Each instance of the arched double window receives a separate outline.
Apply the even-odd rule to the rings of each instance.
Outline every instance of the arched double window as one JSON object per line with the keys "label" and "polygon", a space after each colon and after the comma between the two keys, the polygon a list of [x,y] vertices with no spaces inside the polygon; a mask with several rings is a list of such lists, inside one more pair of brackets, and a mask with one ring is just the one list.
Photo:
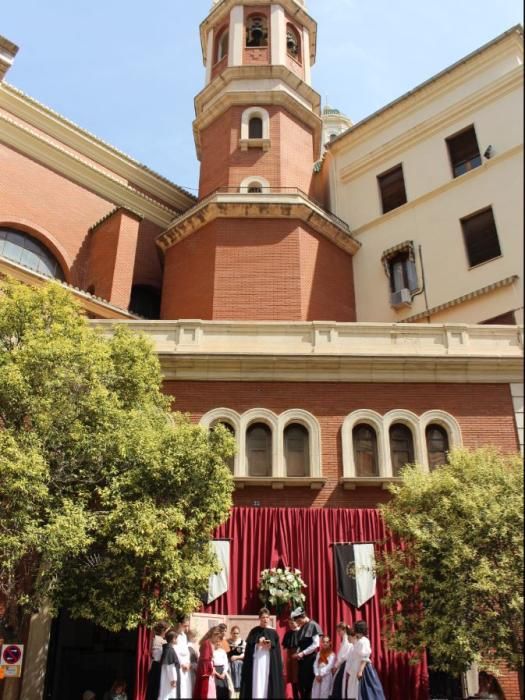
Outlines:
{"label": "arched double window", "polygon": [[412,432],[408,426],[400,423],[396,423],[391,426],[389,431],[390,443],[390,448],[393,476],[399,476],[403,467],[414,462],[414,441]]}
{"label": "arched double window", "polygon": [[248,17],[246,27],[246,46],[251,48],[264,47],[268,47],[268,26],[267,19],[264,15],[254,14]]}
{"label": "arched double window", "polygon": [[299,33],[297,29],[289,22],[287,25],[286,43],[287,49],[287,53],[297,61],[301,62],[301,38]]}
{"label": "arched double window", "polygon": [[248,475],[254,477],[272,477],[272,432],[269,426],[264,423],[257,422],[250,425],[247,430],[246,435],[246,455],[248,471]]}
{"label": "arched double window", "polygon": [[284,453],[286,469],[286,476],[291,477],[302,477],[309,476],[310,470],[309,430],[301,424],[293,423],[287,426],[284,431]]}
{"label": "arched double window", "polygon": [[379,476],[378,449],[376,430],[368,424],[358,424],[353,429],[353,438],[354,460],[356,476],[361,477],[374,477]]}
{"label": "arched double window", "polygon": [[447,463],[448,459],[449,443],[448,434],[443,426],[436,424],[429,424],[426,429],[426,440],[429,470],[431,471],[437,467]]}
{"label": "arched double window", "polygon": [[51,252],[40,242],[25,232],[8,228],[2,228],[0,231],[0,256],[40,274],[45,276],[63,281],[65,280],[65,276],[60,264]]}

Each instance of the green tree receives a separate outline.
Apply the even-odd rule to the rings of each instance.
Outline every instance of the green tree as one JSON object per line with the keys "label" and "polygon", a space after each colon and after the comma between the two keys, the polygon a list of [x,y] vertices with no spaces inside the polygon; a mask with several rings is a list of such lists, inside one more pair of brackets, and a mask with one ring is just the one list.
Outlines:
{"label": "green tree", "polygon": [[381,508],[385,522],[397,542],[379,563],[386,582],[387,637],[392,648],[420,656],[428,647],[435,668],[454,674],[464,671],[474,662],[493,670],[500,661],[516,669],[521,666],[523,605],[522,584],[523,559],[523,473],[520,457],[502,454],[494,449],[462,450],[451,451],[448,463],[428,474],[416,466],[404,469],[402,484],[391,487],[393,499]]}
{"label": "green tree", "polygon": [[37,290],[7,280],[0,291],[0,596],[7,600],[10,622],[16,629],[24,613],[50,603],[54,612],[61,608],[112,630],[135,627],[144,620],[151,622],[173,612],[194,610],[217,564],[208,544],[212,530],[227,518],[231,504],[232,478],[225,461],[234,454],[234,441],[222,427],[209,432],[191,423],[187,417],[170,412],[170,400],[161,393],[161,367],[148,339],[120,327],[108,338],[91,328],[69,293],[53,283]]}

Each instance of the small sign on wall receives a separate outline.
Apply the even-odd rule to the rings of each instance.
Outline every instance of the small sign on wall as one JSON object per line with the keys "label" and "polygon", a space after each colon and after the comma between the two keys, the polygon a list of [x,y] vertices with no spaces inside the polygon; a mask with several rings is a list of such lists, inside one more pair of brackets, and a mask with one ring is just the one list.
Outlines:
{"label": "small sign on wall", "polygon": [[24,649],[24,645],[14,644],[4,644],[1,646],[0,657],[0,667],[3,673],[3,678],[17,678],[21,677]]}

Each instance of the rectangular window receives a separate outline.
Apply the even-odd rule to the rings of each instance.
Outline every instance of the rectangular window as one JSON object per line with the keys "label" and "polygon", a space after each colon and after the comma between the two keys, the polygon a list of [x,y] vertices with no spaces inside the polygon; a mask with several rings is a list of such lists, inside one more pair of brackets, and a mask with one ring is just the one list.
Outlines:
{"label": "rectangular window", "polygon": [[482,211],[461,220],[462,229],[470,268],[495,258],[501,256],[501,250],[494,218],[492,208],[490,207]]}
{"label": "rectangular window", "polygon": [[482,164],[481,157],[474,127],[471,126],[457,134],[446,139],[454,177],[457,177],[481,165]]}
{"label": "rectangular window", "polygon": [[406,192],[402,165],[399,165],[387,172],[382,174],[377,177],[381,196],[383,214],[401,206],[407,202]]}

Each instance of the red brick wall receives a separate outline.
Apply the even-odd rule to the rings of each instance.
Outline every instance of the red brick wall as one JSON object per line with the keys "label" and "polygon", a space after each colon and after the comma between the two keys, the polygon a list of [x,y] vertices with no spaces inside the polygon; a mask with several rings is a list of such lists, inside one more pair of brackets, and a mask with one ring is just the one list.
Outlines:
{"label": "red brick wall", "polygon": [[322,320],[355,321],[355,308],[351,257],[332,243],[297,222],[289,220],[257,219],[253,220],[218,219],[168,250],[166,254],[161,319],[193,318],[223,320]]}
{"label": "red brick wall", "polygon": [[77,286],[83,286],[84,264],[83,246],[86,240],[89,228],[114,208],[113,204],[72,182],[66,178],[11,149],[0,144],[0,221],[25,222],[27,231],[38,229],[44,232],[37,236],[45,245],[47,236],[59,243],[63,248],[71,269],[71,282]]}
{"label": "red brick wall", "polygon": [[312,131],[283,109],[264,105],[270,116],[270,149],[266,152],[261,148],[251,148],[246,151],[240,150],[241,126],[242,113],[254,104],[230,108],[201,132],[200,198],[204,197],[220,187],[238,187],[247,176],[262,177],[269,181],[271,187],[295,187],[309,193],[314,159]]}
{"label": "red brick wall", "polygon": [[522,700],[523,696],[520,692],[518,673],[511,671],[507,668],[501,668],[501,674],[498,678],[498,681],[504,694],[505,700]]}
{"label": "red brick wall", "polygon": [[453,415],[461,427],[464,445],[473,448],[489,444],[495,445],[508,452],[518,451],[511,396],[508,385],[486,384],[372,384],[346,383],[228,382],[180,382],[165,382],[165,392],[175,397],[174,409],[191,414],[193,420],[197,421],[210,410],[222,407],[234,409],[240,413],[253,408],[267,408],[280,415],[284,410],[301,408],[310,412],[320,421],[323,476],[328,480],[323,491],[314,491],[304,488],[288,488],[278,492],[268,487],[248,487],[235,493],[235,505],[252,505],[254,500],[260,501],[261,506],[372,507],[388,498],[387,491],[371,488],[359,488],[354,491],[344,491],[337,481],[343,474],[341,428],[345,417],[353,411],[364,408],[376,410],[380,415],[396,408],[408,409],[419,415],[430,409],[440,409]]}

